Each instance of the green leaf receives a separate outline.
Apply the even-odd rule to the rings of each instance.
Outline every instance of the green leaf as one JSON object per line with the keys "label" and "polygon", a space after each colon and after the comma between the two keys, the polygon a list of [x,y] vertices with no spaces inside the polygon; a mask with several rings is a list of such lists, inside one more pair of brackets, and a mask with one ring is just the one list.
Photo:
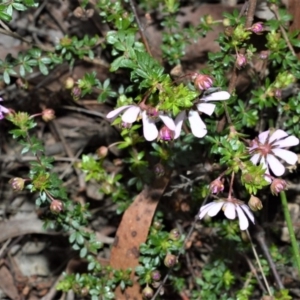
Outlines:
{"label": "green leaf", "polygon": [[4,21],[9,22],[12,20],[12,17],[8,14],[2,11],[0,11],[0,19]]}
{"label": "green leaf", "polygon": [[25,11],[27,9],[26,6],[22,5],[24,4],[18,3],[13,3],[12,6],[17,10],[21,11]]}
{"label": "green leaf", "polygon": [[3,79],[4,81],[7,85],[10,84],[10,76],[8,70],[5,70],[3,74]]}
{"label": "green leaf", "polygon": [[48,68],[47,67],[43,62],[39,61],[39,68],[40,72],[44,75],[48,75],[49,71],[48,73]]}

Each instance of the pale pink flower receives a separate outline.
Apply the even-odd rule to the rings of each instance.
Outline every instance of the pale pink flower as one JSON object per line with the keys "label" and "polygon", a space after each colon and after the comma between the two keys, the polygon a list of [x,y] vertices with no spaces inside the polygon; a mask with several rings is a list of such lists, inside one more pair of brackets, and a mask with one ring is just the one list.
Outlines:
{"label": "pale pink flower", "polygon": [[211,101],[217,101],[226,100],[230,98],[230,94],[226,91],[219,91],[206,96],[200,99],[203,102],[196,104],[197,111],[192,109],[188,111],[186,109],[178,114],[175,120],[175,126],[176,124],[174,140],[180,136],[181,129],[184,121],[188,118],[190,125],[193,135],[199,138],[204,137],[207,133],[206,125],[202,120],[198,112],[202,112],[210,116],[214,112],[216,105],[211,103],[205,103]]}
{"label": "pale pink flower", "polygon": [[235,219],[238,215],[240,229],[245,230],[249,227],[249,223],[248,218],[255,224],[254,216],[247,205],[240,201],[236,199],[227,200],[223,198],[222,200],[214,201],[205,205],[200,208],[199,217],[201,219],[206,215],[213,217],[217,215],[222,208],[226,217],[231,220]]}
{"label": "pale pink flower", "polygon": [[299,139],[294,136],[289,136],[285,131],[278,129],[273,132],[269,130],[264,132],[260,133],[257,139],[253,140],[251,146],[249,147],[249,151],[252,156],[251,159],[252,163],[256,165],[256,164],[261,163],[266,170],[267,177],[266,175],[265,178],[268,182],[272,182],[269,175],[271,170],[277,176],[282,176],[285,171],[284,165],[280,162],[278,158],[283,160],[290,165],[294,165],[298,160],[298,156],[293,152],[282,148],[284,148],[299,145]]}
{"label": "pale pink flower", "polygon": [[[5,107],[1,105],[0,106],[0,119],[1,121],[4,117],[4,114],[6,114],[10,112],[9,109],[8,109]],[[3,100],[0,96],[0,101],[4,101]]]}
{"label": "pale pink flower", "polygon": [[138,119],[142,118],[143,128],[143,133],[146,140],[151,141],[155,140],[159,134],[157,127],[156,128],[155,122],[159,119],[171,130],[175,131],[175,124],[172,118],[161,112],[157,112],[157,114],[153,114],[153,109],[151,109],[151,116],[149,116],[146,110],[142,110],[139,106],[135,105],[126,105],[118,108],[108,113],[106,117],[109,119],[114,119],[123,112],[121,117],[122,121],[126,123],[131,124],[138,120]]}

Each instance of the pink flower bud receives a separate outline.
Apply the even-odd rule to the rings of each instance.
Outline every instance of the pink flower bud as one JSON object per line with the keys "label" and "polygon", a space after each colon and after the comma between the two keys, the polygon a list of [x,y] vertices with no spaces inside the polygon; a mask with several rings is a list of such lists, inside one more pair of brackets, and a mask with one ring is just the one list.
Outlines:
{"label": "pink flower bud", "polygon": [[206,90],[212,87],[213,83],[213,79],[210,76],[202,74],[194,73],[192,76],[192,78],[194,81],[195,88],[201,91]]}
{"label": "pink flower bud", "polygon": [[237,67],[242,67],[246,65],[247,61],[246,56],[242,54],[237,54],[236,61],[236,62]]}
{"label": "pink flower bud", "polygon": [[154,168],[154,172],[156,176],[156,177],[160,177],[164,175],[165,173],[165,169],[163,165],[159,163],[155,165]]}
{"label": "pink flower bud", "polygon": [[175,255],[168,253],[170,254],[167,254],[164,260],[164,262],[165,266],[169,268],[174,266],[177,262],[177,257]]}
{"label": "pink flower bud", "polygon": [[264,60],[268,58],[269,54],[270,54],[269,51],[265,50],[263,51],[261,51],[259,55],[260,59]]}
{"label": "pink flower bud", "polygon": [[286,181],[282,179],[276,178],[272,181],[270,188],[273,195],[277,195],[282,191],[286,189],[287,185]]}
{"label": "pink flower bud", "polygon": [[178,229],[176,228],[175,228],[171,230],[169,234],[169,239],[170,239],[174,241],[178,240],[179,239],[181,235]]}
{"label": "pink flower bud", "polygon": [[275,98],[276,98],[280,100],[282,97],[282,93],[281,89],[276,89],[275,92],[275,96],[274,94]]}
{"label": "pink flower bud", "polygon": [[42,111],[42,119],[46,122],[53,120],[55,117],[55,113],[53,109],[46,109]]}
{"label": "pink flower bud", "polygon": [[73,87],[72,91],[71,95],[72,94],[74,100],[77,101],[80,99],[81,95],[81,88],[80,88],[76,86],[74,87]]}
{"label": "pink flower bud", "polygon": [[152,280],[157,281],[159,281],[161,278],[161,273],[157,270],[155,270],[151,272],[151,276]]}
{"label": "pink flower bud", "polygon": [[104,146],[100,146],[102,147],[98,148],[96,152],[99,157],[101,158],[105,158],[107,156],[108,152],[108,148]]}
{"label": "pink flower bud", "polygon": [[218,193],[223,191],[224,190],[224,186],[222,180],[221,182],[220,178],[218,178],[211,182],[211,183],[209,187],[210,191],[214,194],[218,194]]}
{"label": "pink flower bud", "polygon": [[262,22],[256,22],[258,23],[254,23],[251,27],[250,30],[255,33],[257,34],[262,32],[264,28]]}
{"label": "pink flower bud", "polygon": [[63,209],[63,203],[59,200],[54,199],[51,203],[50,205],[50,209],[52,213],[60,213]]}
{"label": "pink flower bud", "polygon": [[25,179],[17,177],[10,179],[9,182],[11,185],[12,189],[16,192],[22,191],[24,187]]}
{"label": "pink flower bud", "polygon": [[151,299],[153,297],[154,293],[152,288],[147,285],[144,289],[143,288],[142,294],[145,299]]}
{"label": "pink flower bud", "polygon": [[174,131],[170,130],[167,126],[164,125],[160,130],[159,133],[159,140],[166,141],[172,141],[174,137]]}

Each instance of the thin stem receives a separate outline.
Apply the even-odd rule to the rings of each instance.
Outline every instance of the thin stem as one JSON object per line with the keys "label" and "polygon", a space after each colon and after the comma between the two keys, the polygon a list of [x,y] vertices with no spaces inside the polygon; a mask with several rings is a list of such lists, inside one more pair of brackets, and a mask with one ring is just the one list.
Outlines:
{"label": "thin stem", "polygon": [[149,55],[152,56],[152,55],[147,38],[146,37],[144,28],[139,19],[134,2],[132,1],[134,0],[129,0],[130,5],[139,29],[140,34],[145,47]]}
{"label": "thin stem", "polygon": [[258,265],[263,278],[263,280],[267,289],[269,295],[271,296],[272,294],[268,283],[262,268],[262,266],[259,259],[258,255],[253,243],[250,235],[248,230],[246,230],[247,235],[249,240],[250,241],[252,250]]}
{"label": "thin stem", "polygon": [[[295,57],[296,55],[296,54],[294,50],[292,45],[291,44],[287,34],[286,31],[282,25],[280,25],[280,30],[287,45],[289,49]],[[279,22],[281,20],[280,17],[278,10],[278,7],[275,5],[271,5],[270,9],[274,12],[276,18]]]}
{"label": "thin stem", "polygon": [[298,245],[295,234],[291,218],[288,207],[287,198],[286,199],[286,194],[283,190],[281,193],[280,191],[280,196],[282,204],[284,215],[287,225],[289,233],[290,238],[291,240],[292,248],[298,271],[300,278],[300,254]]}

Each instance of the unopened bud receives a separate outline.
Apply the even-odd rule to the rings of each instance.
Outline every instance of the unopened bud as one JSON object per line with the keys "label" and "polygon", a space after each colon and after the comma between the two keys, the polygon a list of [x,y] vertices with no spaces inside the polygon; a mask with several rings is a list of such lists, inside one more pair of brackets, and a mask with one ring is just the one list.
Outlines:
{"label": "unopened bud", "polygon": [[255,33],[257,34],[261,33],[264,29],[262,22],[256,22],[258,23],[254,23],[251,27],[250,30]]}
{"label": "unopened bud", "polygon": [[144,289],[143,288],[142,294],[145,299],[150,299],[152,298],[154,293],[152,288],[147,285]]}
{"label": "unopened bud", "polygon": [[270,52],[266,50],[262,50],[264,51],[261,51],[259,55],[260,59],[264,60],[267,59],[270,53]]}
{"label": "unopened bud", "polygon": [[54,119],[55,117],[55,113],[53,109],[46,109],[42,111],[42,119],[46,122],[48,122]]}
{"label": "unopened bud", "polygon": [[65,88],[68,89],[72,89],[74,87],[74,83],[75,83],[73,78],[72,77],[68,77],[65,82]]}
{"label": "unopened bud", "polygon": [[54,199],[54,201],[53,199],[50,205],[50,209],[52,213],[60,213],[63,209],[63,203],[59,200]]}
{"label": "unopened bud", "polygon": [[77,101],[80,99],[81,95],[81,88],[80,88],[76,86],[74,87],[73,87],[72,91],[71,95],[72,94],[74,100]]}
{"label": "unopened bud", "polygon": [[226,27],[230,26],[231,22],[230,24],[230,19],[226,18],[224,19],[223,20],[223,25]]}
{"label": "unopened bud", "polygon": [[176,228],[175,228],[171,230],[169,234],[169,239],[170,239],[174,241],[178,240],[179,239],[181,235],[178,229]]}
{"label": "unopened bud", "polygon": [[9,182],[10,183],[13,190],[13,191],[18,192],[23,190],[25,182],[25,179],[17,177],[10,179]]}
{"label": "unopened bud", "polygon": [[218,193],[223,191],[224,189],[224,185],[222,181],[221,182],[220,178],[218,178],[211,182],[211,183],[209,187],[210,190],[212,194],[218,194]]}
{"label": "unopened bud", "polygon": [[104,146],[100,146],[102,147],[98,148],[96,152],[99,157],[101,158],[105,158],[107,156],[108,152],[108,148]]}
{"label": "unopened bud", "polygon": [[154,221],[152,226],[157,230],[160,230],[162,227],[162,223],[158,221]]}
{"label": "unopened bud", "polygon": [[275,92],[274,96],[276,96],[274,97],[280,100],[282,97],[282,90],[280,89],[276,89]]}
{"label": "unopened bud", "polygon": [[277,178],[275,178],[272,182],[270,188],[273,195],[278,195],[278,193],[279,193],[287,188],[287,184],[285,180]]}
{"label": "unopened bud", "polygon": [[171,254],[167,254],[164,260],[164,265],[169,268],[174,266],[177,262],[177,257],[175,255]]}
{"label": "unopened bud", "polygon": [[213,18],[210,14],[205,16],[205,20],[208,25],[212,25],[213,23]]}
{"label": "unopened bud", "polygon": [[164,175],[165,173],[165,169],[163,165],[159,163],[155,165],[154,166],[154,172],[156,176],[156,177],[160,177]]}
{"label": "unopened bud", "polygon": [[259,198],[252,195],[251,196],[249,202],[248,200],[248,205],[252,211],[257,211],[262,209],[263,207],[261,200]]}
{"label": "unopened bud", "polygon": [[237,54],[236,61],[237,68],[238,66],[239,68],[245,66],[247,62],[246,56],[242,54]]}
{"label": "unopened bud", "polygon": [[201,91],[206,90],[212,87],[213,83],[213,79],[210,76],[202,74],[195,73],[192,75],[192,79],[194,79],[194,84],[195,88]]}
{"label": "unopened bud", "polygon": [[152,270],[151,276],[152,280],[157,281],[159,281],[161,278],[161,274],[158,270],[154,270],[153,272]]}
{"label": "unopened bud", "polygon": [[160,129],[159,134],[159,140],[168,142],[173,140],[174,136],[174,131],[171,130],[165,125]]}

